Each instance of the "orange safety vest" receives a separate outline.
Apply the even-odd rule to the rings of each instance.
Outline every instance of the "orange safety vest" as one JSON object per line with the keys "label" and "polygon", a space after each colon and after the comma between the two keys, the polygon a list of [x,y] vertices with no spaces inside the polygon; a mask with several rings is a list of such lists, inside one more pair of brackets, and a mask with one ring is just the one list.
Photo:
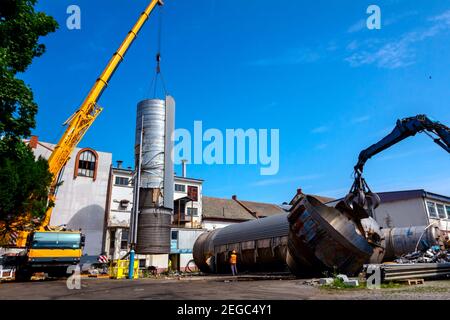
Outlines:
{"label": "orange safety vest", "polygon": [[230,259],[230,263],[232,264],[236,264],[237,262],[237,255],[235,254],[231,254]]}

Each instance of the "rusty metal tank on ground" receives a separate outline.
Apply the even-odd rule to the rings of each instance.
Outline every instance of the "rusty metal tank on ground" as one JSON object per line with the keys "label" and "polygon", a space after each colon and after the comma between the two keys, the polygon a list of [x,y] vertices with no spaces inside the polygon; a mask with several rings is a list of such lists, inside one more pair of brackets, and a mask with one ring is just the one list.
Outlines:
{"label": "rusty metal tank on ground", "polygon": [[399,228],[384,229],[383,231],[386,245],[385,246],[385,253],[383,261],[390,261],[403,255],[409,253],[416,251],[416,246],[419,251],[425,250],[432,246],[441,244],[443,240],[442,234],[438,226],[432,226],[427,227],[425,226],[418,226]]}
{"label": "rusty metal tank on ground", "polygon": [[240,270],[257,271],[286,271],[287,267],[285,261],[287,245],[287,236],[289,226],[287,222],[287,214],[281,214],[279,215],[232,225],[205,233],[199,236],[194,245],[193,252],[193,256],[196,264],[200,270],[206,273],[216,272],[220,273],[229,271],[228,259],[232,250],[238,251],[238,266]]}
{"label": "rusty metal tank on ground", "polygon": [[294,205],[288,217],[290,226],[287,261],[291,271],[298,276],[318,274],[318,271],[333,270],[350,275],[358,273],[363,265],[369,260],[373,253],[373,248],[366,239],[359,231],[355,223],[335,208],[326,206],[312,196],[306,196]]}
{"label": "rusty metal tank on ground", "polygon": [[229,268],[228,259],[230,252],[235,249],[238,253],[238,270],[283,271],[288,266],[291,272],[298,276],[319,275],[326,270],[332,270],[335,266],[339,271],[349,274],[357,273],[364,263],[368,262],[373,252],[373,248],[362,235],[357,232],[355,224],[335,208],[326,206],[311,196],[305,196],[302,201],[295,206],[289,215],[284,214],[246,222],[229,226],[202,234],[195,243],[193,253],[196,265],[204,272],[227,272]]}

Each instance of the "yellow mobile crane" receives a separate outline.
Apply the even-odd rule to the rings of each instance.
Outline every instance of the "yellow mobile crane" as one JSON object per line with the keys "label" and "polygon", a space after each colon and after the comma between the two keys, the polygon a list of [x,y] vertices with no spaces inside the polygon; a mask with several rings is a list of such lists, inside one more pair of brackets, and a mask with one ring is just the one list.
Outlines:
{"label": "yellow mobile crane", "polygon": [[[49,226],[52,212],[51,206],[47,211],[38,228],[31,231],[18,231],[15,236],[8,239],[15,239],[13,243],[9,243],[9,247],[24,249],[18,260],[16,278],[27,279],[35,272],[46,272],[53,275],[65,275],[68,266],[79,263],[84,243],[84,238],[80,231],[67,231]],[[53,175],[49,196],[49,202],[54,202],[56,198],[55,192],[62,170],[79,142],[98,116],[102,109],[97,103],[103,91],[107,87],[108,82],[123,59],[125,54],[135,39],[138,33],[151,14],[156,5],[163,5],[162,0],[152,0],[148,5],[111,59],[106,67],[98,78],[80,107],[64,124],[67,128],[52,152],[48,160],[49,170]],[[25,229],[21,224],[26,222],[20,222],[16,229]]]}

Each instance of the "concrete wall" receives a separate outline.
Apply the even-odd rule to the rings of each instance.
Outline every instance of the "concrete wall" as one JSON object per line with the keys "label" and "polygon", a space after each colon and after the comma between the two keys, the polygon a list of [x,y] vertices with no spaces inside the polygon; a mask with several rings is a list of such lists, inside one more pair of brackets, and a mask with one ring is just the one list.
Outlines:
{"label": "concrete wall", "polygon": [[157,268],[158,272],[159,273],[167,270],[168,269],[168,265],[169,255],[167,254],[157,254],[153,255],[146,255],[146,266],[153,266]]}
{"label": "concrete wall", "polygon": [[[186,267],[190,260],[193,260],[193,255],[191,254],[180,254],[180,271],[185,271],[186,269]],[[191,271],[195,271],[197,268],[195,265],[195,263],[191,263],[189,266],[191,270]]]}
{"label": "concrete wall", "polygon": [[204,229],[211,230],[222,228],[235,223],[237,222],[224,222],[220,221],[208,220],[204,219],[202,224]]}
{"label": "concrete wall", "polygon": [[387,222],[390,220],[390,227],[403,227],[427,225],[428,223],[428,219],[426,209],[422,198],[414,198],[416,199],[411,199],[399,201],[383,203],[375,210],[375,219],[381,227],[389,227]]}
{"label": "concrete wall", "polygon": [[185,228],[187,229],[171,229],[174,230],[178,230],[178,248],[181,249],[192,249],[194,244],[196,240],[200,235],[206,231],[207,230],[197,229],[189,229]]}
{"label": "concrete wall", "polygon": [[[133,204],[133,188],[130,183],[128,186],[118,185],[115,184],[115,177],[122,177],[131,179],[131,173],[129,174],[118,172],[114,169],[113,170],[112,185],[111,189],[110,206],[110,210],[108,216],[108,227],[129,227],[130,219],[131,212]],[[121,200],[129,200],[127,207],[123,207],[119,204]]]}
{"label": "concrete wall", "polygon": [[[89,255],[97,255],[101,254],[104,228],[105,210],[109,172],[112,161],[112,153],[98,152],[98,163],[96,180],[90,177],[79,176],[74,179],[74,172],[76,156],[81,148],[76,148],[66,166],[62,178],[63,183],[58,190],[56,204],[54,208],[50,223],[52,225],[61,225],[65,224],[70,229],[76,230],[81,229],[86,238],[86,244],[83,253]],[[48,158],[51,152],[47,149],[38,144],[38,146],[35,150],[35,155],[41,155]],[[52,149],[52,144],[42,143]]]}

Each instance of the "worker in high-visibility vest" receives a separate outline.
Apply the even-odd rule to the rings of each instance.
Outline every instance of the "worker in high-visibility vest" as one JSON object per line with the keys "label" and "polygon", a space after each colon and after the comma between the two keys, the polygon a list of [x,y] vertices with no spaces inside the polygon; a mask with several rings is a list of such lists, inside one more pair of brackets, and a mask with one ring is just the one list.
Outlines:
{"label": "worker in high-visibility vest", "polygon": [[236,276],[237,274],[237,266],[236,268],[237,262],[237,255],[235,250],[233,250],[231,255],[230,256],[230,263],[231,269],[233,276]]}

